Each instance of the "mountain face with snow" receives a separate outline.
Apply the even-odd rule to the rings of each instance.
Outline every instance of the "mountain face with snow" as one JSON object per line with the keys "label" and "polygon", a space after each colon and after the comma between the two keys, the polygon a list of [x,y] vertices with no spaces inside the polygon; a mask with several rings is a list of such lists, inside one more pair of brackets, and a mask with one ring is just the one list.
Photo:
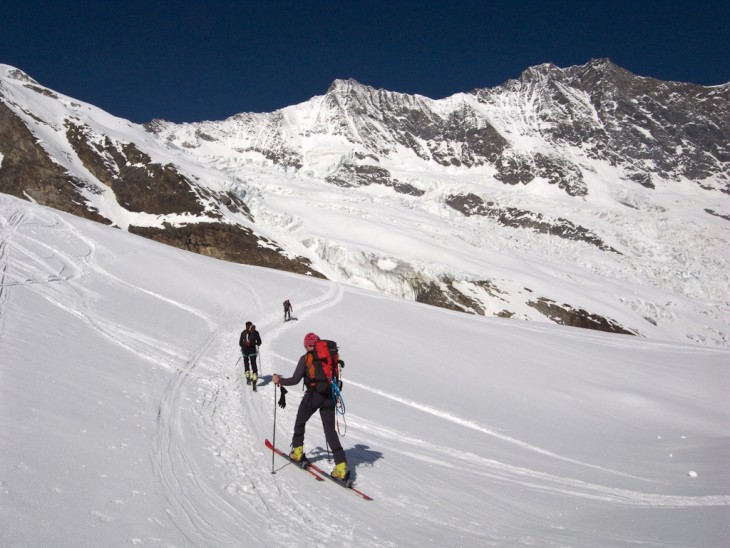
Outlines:
{"label": "mountain face with snow", "polygon": [[607,60],[562,69],[548,64],[529,68],[515,81],[438,100],[375,89],[351,80],[336,80],[325,95],[270,113],[243,113],[222,121],[176,124],[156,119],[141,127],[44,87],[16,68],[0,65],[0,192],[24,198],[189,250],[224,259],[327,278],[421,302],[472,313],[560,323],[609,331],[730,346],[730,303],[728,255],[730,240],[730,84],[712,87],[660,81],[631,74]]}

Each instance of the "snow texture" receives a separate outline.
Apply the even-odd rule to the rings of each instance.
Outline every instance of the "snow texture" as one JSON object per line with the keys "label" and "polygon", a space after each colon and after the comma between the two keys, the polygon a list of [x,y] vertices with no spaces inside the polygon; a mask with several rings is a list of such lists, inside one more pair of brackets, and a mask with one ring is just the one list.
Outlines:
{"label": "snow texture", "polygon": [[[1,546],[423,546],[630,546],[705,547],[730,545],[730,351],[670,340],[615,335],[539,323],[472,316],[418,304],[347,285],[206,258],[0,194],[0,518]],[[287,408],[278,410],[271,373],[291,374],[308,331],[339,341],[343,359],[346,435],[341,439],[359,488],[375,499],[369,503],[328,482],[320,483],[267,452],[262,441],[275,435],[277,446],[287,448],[301,391],[289,390]],[[262,335],[260,388],[254,395],[242,380],[237,338],[246,320],[253,321]],[[308,427],[304,450],[321,468],[330,469],[320,422],[314,417]],[[282,322],[281,302],[288,297],[296,308],[294,321]],[[395,260],[380,263],[384,270],[397,268]]]}

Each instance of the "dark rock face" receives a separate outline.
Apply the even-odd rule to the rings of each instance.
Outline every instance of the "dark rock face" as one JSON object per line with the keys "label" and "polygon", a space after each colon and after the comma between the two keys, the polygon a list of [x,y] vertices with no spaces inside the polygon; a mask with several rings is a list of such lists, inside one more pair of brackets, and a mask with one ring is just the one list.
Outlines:
{"label": "dark rock face", "polygon": [[415,196],[422,196],[425,192],[407,183],[401,182],[392,178],[389,171],[378,166],[345,164],[334,174],[327,177],[326,180],[331,183],[344,187],[365,186],[372,184],[379,184],[390,187],[400,193]]}
{"label": "dark rock face", "polygon": [[150,157],[141,151],[132,143],[115,143],[107,136],[102,136],[97,140],[91,140],[91,130],[67,120],[67,139],[86,168],[101,182],[112,188],[119,204],[129,211],[162,214],[170,213],[200,215],[204,210],[192,183],[179,173],[173,165],[163,165],[152,163]]}
{"label": "dark rock face", "polygon": [[[704,179],[721,174],[725,182],[719,190],[730,193],[730,85],[707,87],[638,77],[602,58],[583,65],[562,69],[549,64],[527,69],[519,78],[492,89],[482,89],[451,99],[454,103],[448,113],[429,99],[370,88],[352,80],[333,82],[324,99],[321,117],[306,130],[306,135],[331,134],[344,136],[348,141],[364,146],[369,154],[360,164],[377,163],[401,146],[423,159],[444,166],[475,167],[489,165],[496,167],[496,178],[508,185],[529,184],[541,178],[578,198],[589,193],[581,167],[559,153],[566,148],[579,148],[587,158],[603,160],[622,168],[625,179],[653,189],[656,178],[679,180],[686,177],[701,184]],[[287,168],[303,166],[302,153],[286,141],[281,113],[274,113],[268,118],[257,118],[256,132],[264,123],[269,139],[266,157]],[[485,112],[501,113],[509,105],[511,116],[524,119],[518,131],[539,138],[555,148],[556,152],[517,150]],[[364,174],[361,167],[349,166],[329,179],[337,185],[390,184],[391,174],[383,168]]]}
{"label": "dark rock face", "polygon": [[[480,102],[491,106],[507,95],[537,98],[533,112],[535,129],[549,142],[561,146],[581,147],[589,158],[602,159],[625,170],[626,178],[653,189],[653,174],[672,181],[685,177],[699,182],[713,175],[726,174],[723,192],[730,192],[730,181],[726,167],[730,159],[730,85],[706,87],[674,82],[667,82],[636,76],[605,59],[596,59],[585,65],[561,69],[549,64],[527,69],[520,77],[497,88],[476,91],[475,95]],[[505,182],[529,182],[531,176],[545,176],[546,168],[540,168],[536,153],[531,162],[525,158],[516,168],[503,160],[508,169],[500,168],[500,175]],[[570,193],[574,186],[573,170],[564,165],[568,175],[555,170],[551,183],[559,184]]]}
{"label": "dark rock face", "polygon": [[[285,111],[239,114],[223,122],[176,125],[157,119],[145,125],[149,138],[164,147],[168,140],[192,156],[214,145],[290,173],[302,172],[343,188],[384,185],[403,195],[397,198],[412,205],[428,192],[465,216],[482,216],[507,227],[590,244],[600,251],[621,255],[621,251],[606,243],[612,237],[562,218],[549,218],[537,212],[497,204],[473,185],[463,191],[438,189],[439,181],[426,183],[400,169],[399,160],[449,175],[471,170],[513,187],[549,183],[577,201],[591,198],[590,162],[597,160],[616,168],[616,176],[647,189],[689,180],[708,193],[730,193],[730,84],[708,87],[638,77],[602,58],[564,69],[548,64],[527,69],[520,77],[495,88],[479,89],[438,101],[419,96],[378,90],[351,80],[336,80],[325,95],[311,100],[316,107],[294,123]],[[162,228],[130,226],[130,231],[171,245],[225,260],[270,267],[320,277],[307,258],[294,256],[277,243],[259,235],[244,192],[234,174],[234,191],[218,192],[177,165],[152,162],[146,142],[127,142],[114,135],[100,134],[70,111],[59,128],[25,105],[16,105],[5,93],[0,80],[0,191],[104,223],[110,223],[87,202],[87,195],[113,194],[119,205],[127,212],[190,217],[189,224],[165,223]],[[499,287],[487,280],[454,280],[444,276],[412,274],[394,273],[413,290],[417,301],[480,315],[502,298]],[[557,323],[621,333],[630,332],[610,319],[541,297],[527,304]],[[66,158],[51,158],[34,132],[34,125],[64,132],[70,148]],[[66,101],[17,69],[7,74],[46,100]],[[326,142],[335,136],[339,148],[310,150],[307,158],[302,143]],[[85,170],[72,174],[64,168],[70,158],[83,164]],[[728,212],[707,208],[706,214],[729,221]],[[244,216],[245,222],[232,224],[230,212]],[[496,315],[510,317],[514,313],[506,309]],[[638,209],[629,198],[622,204]],[[318,165],[316,158],[334,157]]]}
{"label": "dark rock face", "polygon": [[[239,152],[256,151],[273,164],[297,171],[305,165],[304,153],[297,139],[320,135],[342,137],[359,152],[326,179],[339,186],[386,185],[406,194],[417,196],[421,190],[395,179],[383,162],[403,150],[437,166],[470,168],[491,166],[496,179],[508,185],[528,185],[540,180],[556,186],[574,198],[590,194],[579,159],[600,160],[619,168],[623,179],[653,189],[659,180],[678,181],[688,178],[704,188],[730,193],[730,84],[706,87],[636,76],[605,59],[595,59],[586,64],[562,69],[550,64],[529,68],[519,78],[494,88],[479,89],[437,102],[424,97],[375,89],[352,80],[336,80],[318,104],[316,116],[301,126],[291,126],[282,111],[266,114],[242,114],[232,118],[236,138],[252,144]],[[146,128],[157,134],[176,131],[172,125],[153,120]],[[201,124],[194,137],[201,142],[217,139],[207,125]],[[521,137],[546,146],[516,145]],[[265,135],[265,146],[259,144],[258,135]]]}
{"label": "dark rock face", "polygon": [[724,215],[715,211],[711,209],[705,209],[706,212],[711,215],[714,216],[721,218],[725,220],[730,221],[730,214],[728,215]]}
{"label": "dark rock face", "polygon": [[15,196],[19,198],[32,200],[42,205],[68,212],[81,217],[108,224],[110,222],[84,204],[78,191],[84,187],[93,192],[101,190],[91,184],[80,180],[73,176],[51,159],[26,126],[4,103],[0,101],[0,154],[4,155],[0,168],[0,192]]}
{"label": "dark rock face", "polygon": [[251,219],[250,213],[241,198],[230,192],[215,194],[197,182],[181,174],[175,165],[155,163],[133,143],[113,141],[108,136],[96,135],[89,128],[67,120],[66,138],[86,168],[100,181],[112,189],[120,205],[130,212],[142,212],[154,214],[185,214],[220,219],[222,214],[215,204],[219,204],[230,210],[242,213]]}
{"label": "dark rock face", "polygon": [[[180,174],[175,166],[156,164],[133,143],[114,142],[109,136],[96,135],[86,126],[66,120],[66,137],[86,169],[101,183],[111,188],[119,203],[128,211],[161,214],[175,213],[221,220],[221,211],[204,204],[217,204],[250,217],[250,213],[241,198],[230,192],[217,194]],[[51,159],[26,126],[4,103],[0,101],[0,154],[4,155],[0,169],[0,191],[21,198],[34,200],[38,203],[106,224],[111,222],[87,204],[81,191],[99,194],[104,191],[97,183],[79,180]],[[243,227],[219,222],[204,222],[180,227],[167,224],[162,229],[130,226],[128,231],[177,247],[224,260],[269,267],[322,278],[321,274],[312,268],[309,260],[303,257],[290,257],[281,247]]]}
{"label": "dark rock face", "polygon": [[588,312],[582,309],[576,309],[567,304],[560,305],[549,299],[544,298],[540,298],[536,301],[530,301],[527,304],[539,311],[544,315],[556,323],[569,326],[620,334],[635,335],[635,333],[625,329],[616,322],[612,320]]}
{"label": "dark rock face", "polygon": [[545,178],[550,184],[556,185],[570,195],[579,197],[588,194],[588,189],[584,181],[582,172],[579,168],[564,159],[551,157],[541,153],[537,153],[533,156],[516,155],[512,156],[503,155],[496,159],[497,173],[495,177],[502,182],[513,185],[530,183],[537,177]]}
{"label": "dark rock face", "polygon": [[466,216],[476,215],[491,218],[508,227],[528,229],[538,233],[551,235],[570,240],[581,241],[595,246],[604,251],[608,251],[621,254],[617,250],[605,244],[599,237],[583,227],[577,226],[568,220],[559,218],[552,220],[546,219],[542,214],[517,209],[512,207],[499,207],[493,202],[486,202],[481,198],[475,194],[447,196],[446,203]]}
{"label": "dark rock face", "polygon": [[167,224],[163,229],[130,226],[129,232],[192,252],[227,261],[267,267],[321,278],[325,277],[312,268],[309,260],[303,257],[287,258],[284,252],[278,245],[255,234],[249,229],[236,225],[217,223],[198,223],[175,228]]}

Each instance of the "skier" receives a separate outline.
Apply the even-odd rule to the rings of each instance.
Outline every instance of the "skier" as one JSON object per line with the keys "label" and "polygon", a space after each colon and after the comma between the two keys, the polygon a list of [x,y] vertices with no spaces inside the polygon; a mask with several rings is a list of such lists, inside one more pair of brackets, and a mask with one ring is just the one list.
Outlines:
{"label": "skier", "polygon": [[291,320],[291,313],[293,309],[293,308],[289,300],[287,300],[289,299],[285,300],[283,304],[284,310],[284,320],[285,322]]}
{"label": "skier", "polygon": [[331,474],[333,478],[340,480],[348,480],[350,475],[344,451],[340,442],[335,425],[335,402],[329,389],[318,391],[312,385],[316,385],[313,379],[309,378],[309,367],[313,362],[314,356],[313,352],[315,343],[321,339],[314,333],[308,333],[304,339],[304,346],[307,352],[300,357],[292,377],[283,378],[278,374],[272,375],[272,383],[283,386],[290,386],[299,383],[304,377],[307,390],[300,402],[295,422],[294,431],[291,444],[292,450],[289,457],[296,462],[307,461],[303,451],[303,447],[306,423],[317,410],[319,410],[323,425],[326,440],[333,453],[335,466]]}
{"label": "skier", "polygon": [[257,358],[258,347],[262,344],[260,336],[253,323],[247,320],[245,329],[242,332],[239,339],[239,344],[243,357],[246,378],[247,384],[256,383],[258,377]]}

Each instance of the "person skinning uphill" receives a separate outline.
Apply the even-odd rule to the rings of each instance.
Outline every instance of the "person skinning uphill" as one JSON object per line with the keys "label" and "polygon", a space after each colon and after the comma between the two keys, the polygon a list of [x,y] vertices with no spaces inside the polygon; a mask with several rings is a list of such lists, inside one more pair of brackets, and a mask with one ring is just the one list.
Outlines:
{"label": "person skinning uphill", "polygon": [[284,310],[284,321],[290,321],[291,319],[291,313],[293,310],[293,308],[289,300],[287,300],[289,299],[285,300],[283,304]]}
{"label": "person skinning uphill", "polygon": [[258,348],[262,343],[260,336],[253,323],[247,320],[245,329],[242,332],[239,339],[239,344],[243,357],[246,378],[247,384],[256,383],[258,376],[257,360]]}
{"label": "person skinning uphill", "polygon": [[314,413],[319,410],[327,443],[332,451],[335,463],[331,476],[339,480],[348,480],[350,475],[345,455],[337,433],[335,423],[336,405],[329,380],[323,380],[321,372],[316,372],[317,363],[319,359],[314,346],[321,340],[315,333],[308,333],[304,338],[304,345],[306,352],[299,360],[292,376],[288,378],[284,378],[277,374],[272,375],[272,382],[277,385],[286,386],[295,385],[305,378],[306,393],[302,398],[297,412],[291,446],[292,450],[289,456],[293,461],[300,462],[307,460],[303,450],[306,424]]}

